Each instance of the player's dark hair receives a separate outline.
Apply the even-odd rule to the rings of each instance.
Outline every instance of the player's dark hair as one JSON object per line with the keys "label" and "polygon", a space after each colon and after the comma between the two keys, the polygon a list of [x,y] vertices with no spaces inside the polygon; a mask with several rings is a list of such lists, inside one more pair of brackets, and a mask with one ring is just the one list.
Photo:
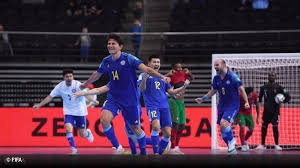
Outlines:
{"label": "player's dark hair", "polygon": [[73,74],[73,70],[71,69],[63,69],[63,76],[65,76],[65,75],[70,73]]}
{"label": "player's dark hair", "polygon": [[248,96],[252,91],[253,93],[253,87],[247,87],[246,86],[245,91]]}
{"label": "player's dark hair", "polygon": [[123,45],[123,41],[119,35],[115,34],[109,34],[107,38],[107,42],[109,39],[114,39],[116,41],[118,41],[116,42],[120,45]]}
{"label": "player's dark hair", "polygon": [[161,58],[157,55],[150,55],[148,59],[149,62],[154,58],[160,59]]}

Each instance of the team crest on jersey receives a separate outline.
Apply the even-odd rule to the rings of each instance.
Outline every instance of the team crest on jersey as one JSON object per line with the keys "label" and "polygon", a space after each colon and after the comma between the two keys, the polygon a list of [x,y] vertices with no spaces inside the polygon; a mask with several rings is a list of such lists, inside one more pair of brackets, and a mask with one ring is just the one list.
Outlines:
{"label": "team crest on jersey", "polygon": [[109,68],[109,64],[107,64],[107,68]]}
{"label": "team crest on jersey", "polygon": [[76,89],[72,89],[72,93],[75,93],[76,91]]}
{"label": "team crest on jersey", "polygon": [[123,60],[119,63],[122,65],[125,65],[125,60]]}
{"label": "team crest on jersey", "polygon": [[229,79],[228,81],[227,79],[226,84],[229,85],[230,83]]}

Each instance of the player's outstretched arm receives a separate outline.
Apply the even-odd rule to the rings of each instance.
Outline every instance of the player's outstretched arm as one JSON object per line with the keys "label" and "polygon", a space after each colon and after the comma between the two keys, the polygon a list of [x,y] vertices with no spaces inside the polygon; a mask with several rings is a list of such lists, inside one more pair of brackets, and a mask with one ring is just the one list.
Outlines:
{"label": "player's outstretched arm", "polygon": [[171,96],[181,92],[190,84],[190,81],[187,79],[184,84],[184,85],[178,88],[174,89],[172,88],[167,91],[168,94],[171,95]]}
{"label": "player's outstretched arm", "polygon": [[53,98],[49,95],[39,103],[34,105],[33,108],[36,110],[41,107],[50,102]]}
{"label": "player's outstretched arm", "polygon": [[85,96],[89,101],[90,99],[90,103],[86,106],[89,107],[94,104],[99,105],[99,101],[95,100],[94,100],[92,96]]}
{"label": "player's outstretched arm", "polygon": [[140,70],[151,75],[162,79],[167,83],[168,83],[170,82],[170,78],[163,75],[156,71],[150,67],[146,66],[145,64],[141,63],[138,67]]}
{"label": "player's outstretched arm", "polygon": [[195,101],[200,104],[213,96],[217,91],[218,90],[210,89],[212,90],[208,91],[209,92],[202,97],[196,98]]}
{"label": "player's outstretched arm", "polygon": [[83,89],[87,87],[88,85],[88,84],[92,83],[97,80],[102,76],[102,73],[100,73],[96,71],[92,73],[88,79],[89,80],[87,80],[80,85],[80,88]]}
{"label": "player's outstretched arm", "polygon": [[98,94],[96,95],[102,94],[108,91],[109,91],[109,87],[106,85],[98,88],[96,88],[92,89],[88,91],[76,92],[74,95],[74,97],[75,99],[81,96],[92,95]]}

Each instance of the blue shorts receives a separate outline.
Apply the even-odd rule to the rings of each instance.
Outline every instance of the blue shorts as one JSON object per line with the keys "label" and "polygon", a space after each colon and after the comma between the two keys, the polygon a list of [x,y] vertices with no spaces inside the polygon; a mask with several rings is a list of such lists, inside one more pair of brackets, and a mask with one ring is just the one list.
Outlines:
{"label": "blue shorts", "polygon": [[[134,133],[130,127],[129,123],[127,123],[129,122],[125,120],[125,128],[128,134],[130,135],[134,135]],[[142,108],[140,104],[138,106],[138,110],[141,117],[142,114]],[[142,127],[142,124],[141,125]]]}
{"label": "blue shorts", "polygon": [[218,117],[217,124],[220,124],[221,119],[223,119],[229,122],[230,123],[231,123],[235,120],[234,119],[236,116],[239,110],[239,106],[238,108],[218,108]]}
{"label": "blue shorts", "polygon": [[76,127],[80,129],[86,129],[86,117],[84,116],[77,116],[69,115],[65,115],[64,120],[65,125],[67,123],[73,124],[72,125],[72,126]]}
{"label": "blue shorts", "polygon": [[163,128],[167,126],[172,127],[172,123],[170,109],[168,108],[147,108],[147,114],[150,120],[150,122],[151,122],[156,119],[160,120],[160,127]]}
{"label": "blue shorts", "polygon": [[122,117],[123,116],[125,123],[126,121],[131,125],[139,125],[140,123],[140,111],[137,106],[138,105],[132,106],[123,106],[118,103],[115,101],[111,99],[105,99],[107,100],[103,103],[102,110],[108,110],[112,112],[113,116],[114,117],[118,115],[121,109],[122,113]]}

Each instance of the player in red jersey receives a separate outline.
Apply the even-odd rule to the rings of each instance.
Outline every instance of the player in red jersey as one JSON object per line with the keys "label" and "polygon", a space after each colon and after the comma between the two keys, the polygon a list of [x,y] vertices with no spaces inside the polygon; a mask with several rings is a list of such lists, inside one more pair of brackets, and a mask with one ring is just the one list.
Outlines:
{"label": "player in red jersey", "polygon": [[[248,97],[250,108],[246,109],[244,107],[245,102],[241,94],[239,94],[240,98],[240,108],[238,113],[237,118],[240,128],[240,132],[239,132],[241,144],[242,146],[242,151],[248,151],[249,149],[249,147],[247,141],[252,134],[253,132],[254,127],[254,123],[252,113],[252,105],[255,104],[257,114],[256,123],[259,124],[259,120],[260,106],[258,100],[258,95],[255,91],[254,92],[252,87],[246,87],[245,90]],[[245,126],[249,127],[248,128],[248,130],[246,134],[245,133]]]}
{"label": "player in red jersey", "polygon": [[172,69],[164,76],[170,77],[171,79],[170,85],[171,84],[173,86],[179,83],[184,83],[186,79],[189,79],[190,81],[194,79],[194,77],[192,73],[190,72],[188,68],[184,68],[183,70],[181,63],[177,62],[179,63],[172,64]]}

